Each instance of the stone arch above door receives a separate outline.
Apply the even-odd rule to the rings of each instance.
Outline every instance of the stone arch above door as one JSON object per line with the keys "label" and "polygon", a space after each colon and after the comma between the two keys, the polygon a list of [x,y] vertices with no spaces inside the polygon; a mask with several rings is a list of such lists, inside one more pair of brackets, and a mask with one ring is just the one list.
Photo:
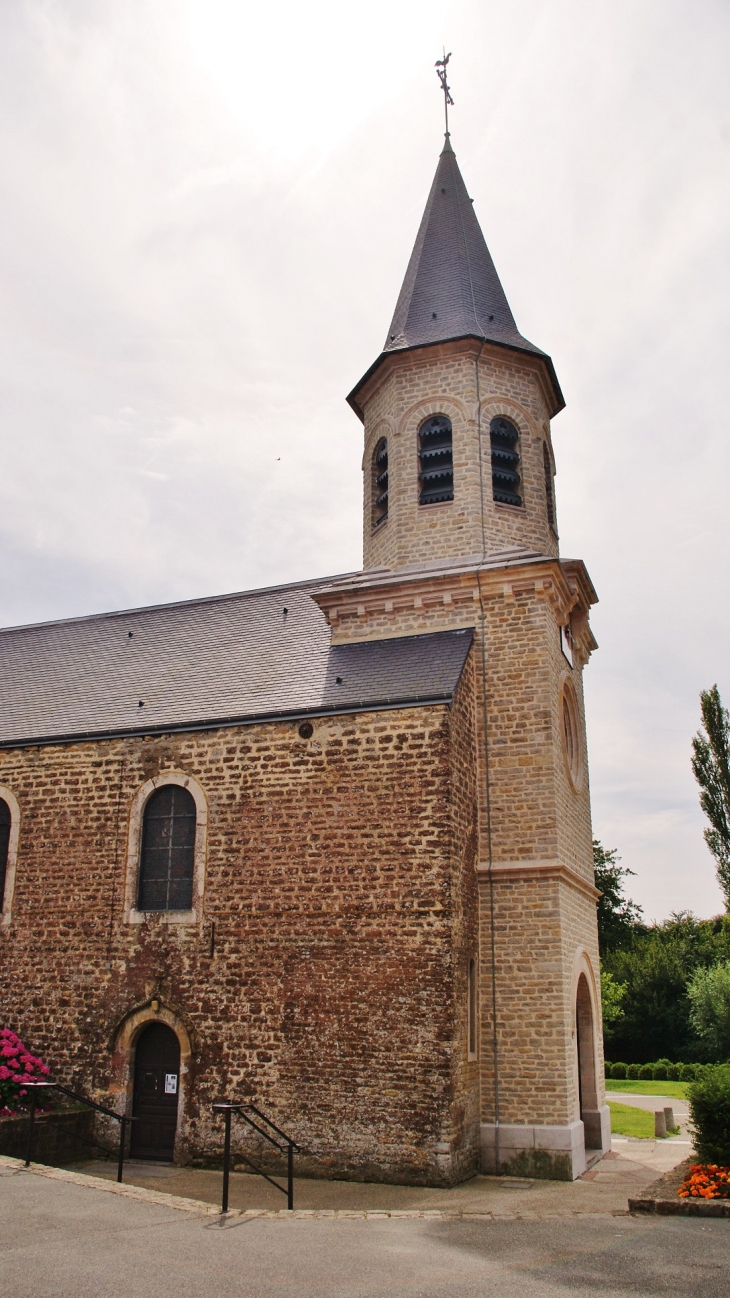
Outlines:
{"label": "stone arch above door", "polygon": [[134,1054],[137,1040],[145,1027],[150,1023],[159,1022],[172,1029],[178,1039],[180,1047],[180,1059],[177,1130],[175,1149],[175,1162],[183,1162],[186,1143],[186,1131],[190,1097],[190,1069],[197,1050],[193,1036],[180,1014],[155,996],[150,1000],[128,1012],[115,1029],[112,1044],[112,1083],[109,1091],[120,1101],[114,1106],[131,1115],[134,1083]]}

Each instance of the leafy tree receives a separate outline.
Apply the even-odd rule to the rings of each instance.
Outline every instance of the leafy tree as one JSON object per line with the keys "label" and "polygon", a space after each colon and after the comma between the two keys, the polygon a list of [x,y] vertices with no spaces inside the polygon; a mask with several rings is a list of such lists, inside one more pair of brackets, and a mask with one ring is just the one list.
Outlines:
{"label": "leafy tree", "polygon": [[642,908],[623,895],[623,880],[634,872],[619,865],[620,858],[616,849],[605,849],[598,840],[593,840],[593,853],[595,884],[601,894],[597,906],[599,946],[602,955],[606,951],[629,946],[637,930],[641,928]]}
{"label": "leafy tree", "polygon": [[616,982],[611,973],[601,969],[601,980],[602,1016],[604,1033],[610,1030],[623,1015],[622,1003],[627,990],[626,985]]}
{"label": "leafy tree", "polygon": [[693,752],[692,769],[701,789],[700,804],[712,826],[703,832],[705,840],[717,863],[717,877],[726,899],[726,909],[730,910],[730,718],[722,703],[716,684],[710,690],[701,692],[700,699],[704,730],[700,730],[692,741]]}
{"label": "leafy tree", "polygon": [[621,1002],[622,1015],[605,1029],[608,1056],[630,1062],[649,1062],[664,1058],[674,1061],[711,1061],[719,1058],[709,1039],[699,1034],[692,1020],[688,985],[697,971],[730,960],[730,916],[702,922],[691,914],[684,912],[672,916],[668,921],[635,931],[631,946],[606,951],[602,961],[603,968],[626,990]]}
{"label": "leafy tree", "polygon": [[701,1037],[707,1040],[715,1056],[724,1059],[730,1058],[730,960],[710,967],[697,969],[687,988],[690,1005],[690,1019],[693,1026]]}

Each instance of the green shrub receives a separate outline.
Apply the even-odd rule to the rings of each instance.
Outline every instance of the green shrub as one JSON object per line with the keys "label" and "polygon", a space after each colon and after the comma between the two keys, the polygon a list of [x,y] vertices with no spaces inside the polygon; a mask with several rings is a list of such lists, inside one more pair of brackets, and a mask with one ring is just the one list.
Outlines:
{"label": "green shrub", "polygon": [[698,968],[686,988],[691,1005],[690,1021],[700,1037],[704,1038],[716,1058],[726,1056],[730,1047],[730,961],[724,961],[707,968]]}
{"label": "green shrub", "polygon": [[620,1062],[612,1064],[610,1077],[619,1080],[625,1079],[627,1075],[627,1064]]}
{"label": "green shrub", "polygon": [[684,1064],[680,1066],[679,1080],[691,1082],[695,1080],[696,1066],[692,1064]]}
{"label": "green shrub", "polygon": [[638,1079],[640,1070],[640,1065],[636,1064],[629,1064],[627,1070],[627,1078],[634,1080]]}
{"label": "green shrub", "polygon": [[639,1069],[638,1078],[641,1080],[654,1080],[654,1064],[645,1064]]}
{"label": "green shrub", "polygon": [[675,1081],[679,1080],[681,1065],[672,1064],[667,1067],[667,1080]]}
{"label": "green shrub", "polygon": [[703,1068],[700,1075],[688,1089],[689,1106],[694,1135],[694,1147],[699,1160],[705,1163],[730,1164],[730,1065],[720,1065]]}
{"label": "green shrub", "polygon": [[658,1063],[653,1066],[653,1080],[667,1080],[668,1076],[668,1069],[666,1064]]}

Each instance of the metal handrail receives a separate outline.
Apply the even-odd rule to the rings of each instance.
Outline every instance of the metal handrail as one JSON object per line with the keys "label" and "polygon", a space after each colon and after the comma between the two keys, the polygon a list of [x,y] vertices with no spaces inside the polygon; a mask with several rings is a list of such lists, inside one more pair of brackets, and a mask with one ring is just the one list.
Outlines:
{"label": "metal handrail", "polygon": [[[223,1113],[225,1122],[224,1141],[222,1198],[221,1215],[228,1213],[231,1143],[231,1121],[233,1113],[237,1113],[257,1132],[280,1152],[287,1154],[287,1187],[285,1188],[261,1169],[244,1154],[239,1152],[238,1156],[259,1175],[287,1196],[287,1208],[293,1210],[293,1156],[295,1151],[300,1153],[301,1147],[295,1142],[253,1104],[222,1101],[212,1105],[213,1113]],[[281,1138],[281,1143],[272,1136],[249,1115],[254,1113],[259,1122],[265,1124]]]}
{"label": "metal handrail", "polygon": [[58,1083],[45,1082],[24,1082],[24,1089],[31,1091],[28,1138],[25,1163],[26,1168],[30,1167],[32,1153],[36,1106],[36,1091],[49,1090],[56,1090],[81,1103],[121,1123],[120,1132],[120,1139],[117,1170],[117,1183],[122,1183],[123,1173],[124,1154],[126,1139],[126,1124],[138,1120],[137,1118],[116,1112],[96,1103]]}

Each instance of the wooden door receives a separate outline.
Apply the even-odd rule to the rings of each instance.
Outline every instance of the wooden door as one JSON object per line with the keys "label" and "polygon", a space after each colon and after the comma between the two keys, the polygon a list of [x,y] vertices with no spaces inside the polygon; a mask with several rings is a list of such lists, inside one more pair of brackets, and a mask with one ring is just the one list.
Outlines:
{"label": "wooden door", "polygon": [[131,1157],[172,1162],[177,1121],[180,1055],[179,1041],[174,1032],[164,1024],[157,1022],[145,1027],[138,1040],[135,1057],[133,1116],[139,1120],[132,1123]]}

